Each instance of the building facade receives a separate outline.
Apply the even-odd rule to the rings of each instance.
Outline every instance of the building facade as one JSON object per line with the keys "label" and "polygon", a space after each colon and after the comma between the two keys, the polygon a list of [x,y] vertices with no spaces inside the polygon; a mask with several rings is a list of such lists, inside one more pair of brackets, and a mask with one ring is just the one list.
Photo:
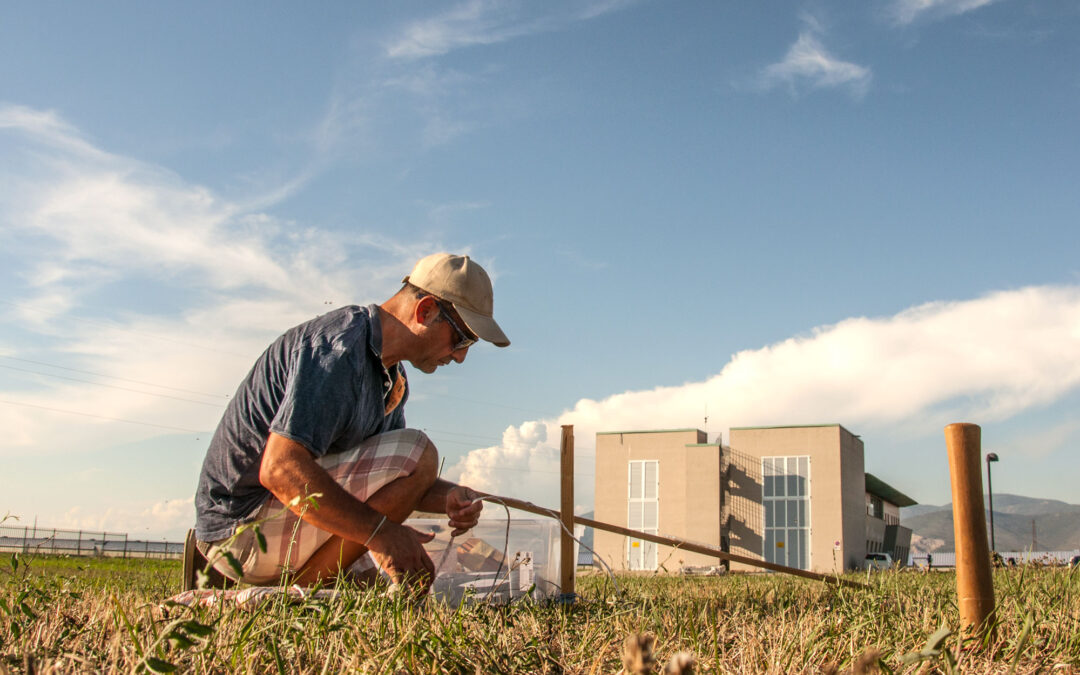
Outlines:
{"label": "building facade", "polygon": [[[915,502],[864,471],[863,441],[839,424],[807,426],[732,428],[729,446],[707,443],[704,431],[693,429],[598,433],[596,445],[595,519],[645,532],[665,534],[721,548],[731,553],[812,571],[831,572],[860,567],[867,551],[892,551],[895,560],[906,560],[911,531],[899,525],[898,508]],[[617,569],[678,571],[681,567],[716,566],[718,559],[597,530],[594,549]],[[733,563],[732,570],[757,569]]]}

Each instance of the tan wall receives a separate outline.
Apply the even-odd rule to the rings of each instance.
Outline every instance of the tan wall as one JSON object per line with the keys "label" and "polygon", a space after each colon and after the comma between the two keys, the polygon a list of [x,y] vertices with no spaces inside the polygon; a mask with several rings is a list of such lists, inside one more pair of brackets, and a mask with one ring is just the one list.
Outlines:
{"label": "tan wall", "polygon": [[896,525],[900,523],[900,514],[899,507],[893,503],[883,500],[883,519],[888,523],[886,524]]}
{"label": "tan wall", "polygon": [[865,489],[866,482],[865,471],[864,444],[859,438],[842,427],[838,427],[840,431],[841,445],[842,475],[841,479],[844,490],[842,501],[843,515],[843,528],[842,549],[844,565],[847,569],[861,569],[866,555],[865,531],[866,514]]}
{"label": "tan wall", "polygon": [[[706,444],[705,432],[695,429],[684,430],[632,432],[600,432],[596,437],[595,520],[626,527],[628,518],[628,462],[632,460],[658,460],[658,533],[719,546],[720,516],[720,447]],[[616,570],[627,569],[626,537],[601,531],[595,531],[594,550]],[[675,571],[682,565],[717,565],[718,559],[659,545],[657,559],[668,571]]]}
{"label": "tan wall", "polygon": [[884,547],[884,543],[886,528],[884,520],[871,517],[865,517],[865,540],[868,544],[867,549],[871,542],[876,545],[875,550],[881,552],[881,551],[888,552]]}
{"label": "tan wall", "polygon": [[898,525],[887,525],[885,529],[884,541],[883,544],[886,551],[891,553],[895,562],[903,566],[907,566],[907,559],[910,552],[910,547],[912,531],[909,528]]}
{"label": "tan wall", "polygon": [[[810,566],[813,571],[830,572],[859,566],[865,554],[865,484],[862,441],[839,425],[809,427],[735,428],[731,429],[730,444],[734,452],[757,459],[775,456],[810,456]],[[744,486],[731,482],[731,553],[762,559],[761,484],[744,477]],[[731,569],[753,569],[743,565],[733,565]]]}

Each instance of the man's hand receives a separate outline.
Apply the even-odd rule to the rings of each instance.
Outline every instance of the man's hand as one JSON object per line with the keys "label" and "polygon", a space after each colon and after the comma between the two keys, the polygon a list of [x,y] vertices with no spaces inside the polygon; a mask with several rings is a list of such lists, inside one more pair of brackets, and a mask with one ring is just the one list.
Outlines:
{"label": "man's hand", "polygon": [[368,542],[368,548],[379,567],[389,575],[395,584],[408,583],[421,596],[426,594],[432,584],[435,570],[433,561],[421,545],[435,538],[433,533],[422,533],[409,527],[386,520],[379,532]]}
{"label": "man's hand", "polygon": [[473,490],[463,486],[455,486],[447,493],[446,502],[446,513],[449,518],[449,525],[455,528],[451,536],[457,536],[472,528],[477,524],[479,515],[484,505],[479,499],[480,495]]}

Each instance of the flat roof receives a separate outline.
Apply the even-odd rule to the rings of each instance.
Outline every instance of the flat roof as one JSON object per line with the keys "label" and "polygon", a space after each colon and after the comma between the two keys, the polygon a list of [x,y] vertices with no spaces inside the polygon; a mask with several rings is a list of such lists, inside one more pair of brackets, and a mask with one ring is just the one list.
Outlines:
{"label": "flat roof", "polygon": [[596,435],[632,434],[659,433],[688,432],[703,432],[699,429],[691,428],[684,428],[680,429],[670,429],[636,430],[614,431],[598,431]]}
{"label": "flat roof", "polygon": [[762,430],[785,429],[822,428],[831,428],[836,427],[846,432],[855,438],[861,438],[859,435],[845,428],[842,424],[836,423],[830,423],[826,424],[783,425],[767,426],[731,427],[731,431],[744,430]]}
{"label": "flat roof", "polygon": [[759,430],[776,429],[799,428],[809,428],[832,427],[842,427],[842,425],[838,423],[830,423],[826,424],[814,424],[792,425],[757,426],[731,427],[731,430]]}
{"label": "flat roof", "polygon": [[917,502],[870,473],[865,473],[865,487],[867,492],[881,498],[886,501],[900,507],[911,506],[917,504]]}

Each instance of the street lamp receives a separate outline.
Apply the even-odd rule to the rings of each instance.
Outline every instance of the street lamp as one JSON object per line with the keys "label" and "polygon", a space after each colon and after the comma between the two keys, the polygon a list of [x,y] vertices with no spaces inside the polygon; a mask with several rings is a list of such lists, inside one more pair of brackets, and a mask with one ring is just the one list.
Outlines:
{"label": "street lamp", "polygon": [[991,462],[997,462],[999,459],[995,452],[986,454],[987,472],[988,493],[989,503],[990,524],[991,546],[991,551],[996,551],[994,532],[994,526],[992,498]]}

